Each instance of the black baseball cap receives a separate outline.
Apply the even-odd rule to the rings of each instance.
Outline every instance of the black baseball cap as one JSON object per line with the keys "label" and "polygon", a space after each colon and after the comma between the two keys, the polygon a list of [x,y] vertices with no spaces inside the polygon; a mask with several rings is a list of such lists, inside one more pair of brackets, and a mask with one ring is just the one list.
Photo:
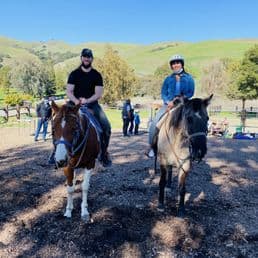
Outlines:
{"label": "black baseball cap", "polygon": [[93,58],[93,54],[91,49],[85,48],[81,51],[81,56],[91,58]]}

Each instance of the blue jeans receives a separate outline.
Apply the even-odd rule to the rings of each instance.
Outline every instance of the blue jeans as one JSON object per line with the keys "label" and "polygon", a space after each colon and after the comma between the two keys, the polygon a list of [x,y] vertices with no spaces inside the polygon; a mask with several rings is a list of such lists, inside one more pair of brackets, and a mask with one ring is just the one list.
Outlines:
{"label": "blue jeans", "polygon": [[38,118],[37,125],[37,130],[36,128],[34,140],[38,140],[38,137],[41,129],[43,126],[43,140],[47,140],[46,139],[48,124],[48,120],[42,118]]}
{"label": "blue jeans", "polygon": [[151,147],[154,143],[155,145],[154,138],[156,137],[153,137],[157,134],[157,130],[158,130],[156,126],[159,121],[161,118],[165,113],[167,109],[167,105],[163,105],[157,113],[156,115],[153,119],[150,125],[149,130],[149,143]]}

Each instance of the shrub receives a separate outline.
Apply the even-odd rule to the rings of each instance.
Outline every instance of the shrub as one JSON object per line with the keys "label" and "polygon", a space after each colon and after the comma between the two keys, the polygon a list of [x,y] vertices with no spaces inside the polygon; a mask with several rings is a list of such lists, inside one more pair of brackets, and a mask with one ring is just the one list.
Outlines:
{"label": "shrub", "polygon": [[16,93],[12,93],[7,95],[6,95],[4,99],[5,104],[12,106],[21,105],[23,100],[31,100],[31,96],[27,94]]}

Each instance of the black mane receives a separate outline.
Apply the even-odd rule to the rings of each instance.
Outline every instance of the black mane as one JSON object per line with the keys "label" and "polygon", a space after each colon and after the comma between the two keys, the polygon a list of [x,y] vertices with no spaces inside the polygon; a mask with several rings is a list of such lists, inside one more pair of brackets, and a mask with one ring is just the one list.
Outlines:
{"label": "black mane", "polygon": [[198,98],[194,98],[192,99],[183,101],[185,102],[177,105],[172,113],[171,121],[170,122],[170,126],[177,128],[180,126],[180,123],[183,119],[183,115],[188,115],[189,113],[196,112],[202,109],[203,102],[202,99]]}

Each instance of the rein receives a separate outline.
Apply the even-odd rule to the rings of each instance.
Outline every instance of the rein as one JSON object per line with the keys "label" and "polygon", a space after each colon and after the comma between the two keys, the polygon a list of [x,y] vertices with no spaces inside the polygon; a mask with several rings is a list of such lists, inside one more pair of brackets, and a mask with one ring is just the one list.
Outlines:
{"label": "rein", "polygon": [[73,155],[80,149],[83,144],[84,144],[84,146],[82,150],[81,154],[75,166],[72,166],[73,169],[77,167],[79,164],[85,151],[86,147],[86,143],[89,135],[90,123],[88,120],[87,128],[85,134],[85,135],[82,141],[77,148],[73,151]]}
{"label": "rein", "polygon": [[191,160],[192,155],[191,146],[190,140],[195,137],[200,136],[206,136],[208,135],[204,132],[198,132],[191,134],[183,135],[190,144],[189,145],[190,155],[189,155],[185,158],[180,158],[177,154],[174,148],[172,142],[171,144],[170,139],[168,133],[167,127],[167,123],[169,116],[170,115],[168,115],[165,121],[165,128],[166,136],[172,151],[176,158],[178,163],[180,164],[179,169],[181,168],[184,172],[185,173],[186,173],[184,169],[183,170],[183,165],[187,160]]}

